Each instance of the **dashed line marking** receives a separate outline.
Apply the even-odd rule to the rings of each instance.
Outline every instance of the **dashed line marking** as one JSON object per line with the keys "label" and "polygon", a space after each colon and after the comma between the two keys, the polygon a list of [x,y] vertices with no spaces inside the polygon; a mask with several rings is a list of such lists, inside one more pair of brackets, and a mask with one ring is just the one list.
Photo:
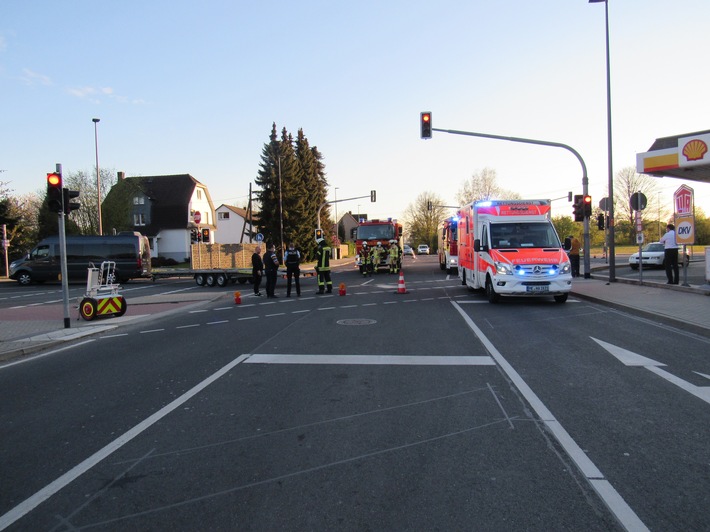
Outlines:
{"label": "dashed line marking", "polygon": [[198,327],[201,325],[199,324],[191,324],[189,325],[177,326],[176,329],[184,329],[189,328]]}
{"label": "dashed line marking", "polygon": [[147,334],[152,333],[165,331],[164,327],[160,329],[156,329],[150,330],[140,331],[140,334]]}
{"label": "dashed line marking", "polygon": [[207,325],[214,325],[226,323],[229,323],[229,320],[219,320],[221,321],[207,322]]}

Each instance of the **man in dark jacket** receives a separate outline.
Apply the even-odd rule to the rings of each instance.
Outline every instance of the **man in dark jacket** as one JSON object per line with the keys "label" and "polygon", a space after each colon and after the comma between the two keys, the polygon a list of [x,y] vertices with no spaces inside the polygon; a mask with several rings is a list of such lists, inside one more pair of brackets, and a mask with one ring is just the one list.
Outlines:
{"label": "man in dark jacket", "polygon": [[284,261],[287,271],[287,293],[286,297],[290,297],[293,278],[295,281],[296,292],[299,297],[301,295],[300,282],[300,269],[301,255],[300,251],[296,249],[294,244],[292,241],[288,247],[287,251],[285,253]]}
{"label": "man in dark jacket", "polygon": [[262,295],[259,290],[261,283],[264,267],[264,265],[261,256],[261,248],[257,246],[252,256],[252,269],[253,285],[254,293],[257,297]]}
{"label": "man in dark jacket", "polygon": [[275,253],[275,246],[271,243],[267,245],[267,250],[263,257],[264,267],[266,278],[266,288],[267,298],[274,298],[278,297],[274,294],[276,284],[279,264],[278,259]]}

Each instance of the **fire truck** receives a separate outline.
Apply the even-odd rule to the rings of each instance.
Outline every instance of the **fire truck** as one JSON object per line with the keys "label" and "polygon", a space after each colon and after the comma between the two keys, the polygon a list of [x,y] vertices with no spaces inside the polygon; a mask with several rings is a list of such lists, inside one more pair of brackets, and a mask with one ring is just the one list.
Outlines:
{"label": "fire truck", "polygon": [[497,303],[501,296],[553,296],[556,302],[565,303],[572,286],[571,265],[550,218],[551,212],[551,200],[495,200],[469,204],[461,208],[458,229],[459,257],[459,277],[462,283],[474,289],[484,289],[490,303]]}
{"label": "fire truck", "polygon": [[379,242],[385,250],[380,259],[377,271],[389,270],[389,266],[387,262],[391,240],[395,240],[401,251],[403,244],[402,239],[403,229],[401,224],[391,218],[381,220],[377,219],[361,221],[356,228],[356,263],[361,273],[364,273],[365,264],[362,255],[363,243],[367,243],[368,248],[371,249]]}
{"label": "fire truck", "polygon": [[455,215],[444,220],[441,225],[438,235],[438,253],[440,269],[446,270],[450,273],[455,273],[458,268],[458,244],[457,240],[458,222],[459,216]]}

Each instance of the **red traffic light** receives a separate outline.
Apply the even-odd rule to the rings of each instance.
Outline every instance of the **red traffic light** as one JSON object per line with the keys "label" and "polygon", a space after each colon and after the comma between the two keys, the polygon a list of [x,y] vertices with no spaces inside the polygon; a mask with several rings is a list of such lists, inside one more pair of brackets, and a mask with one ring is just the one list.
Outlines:
{"label": "red traffic light", "polygon": [[431,112],[420,112],[420,133],[422,139],[432,139],[432,119]]}
{"label": "red traffic light", "polygon": [[583,212],[585,217],[591,217],[592,213],[592,199],[590,195],[584,195],[583,200],[583,207],[584,205]]}
{"label": "red traffic light", "polygon": [[47,176],[47,182],[48,186],[61,188],[62,186],[62,178],[60,174],[56,173],[48,173]]}

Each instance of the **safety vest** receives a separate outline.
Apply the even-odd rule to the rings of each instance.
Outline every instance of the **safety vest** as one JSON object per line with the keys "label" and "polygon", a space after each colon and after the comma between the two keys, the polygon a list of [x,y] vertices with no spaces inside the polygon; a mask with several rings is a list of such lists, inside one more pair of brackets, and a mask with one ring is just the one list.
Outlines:
{"label": "safety vest", "polygon": [[330,269],[329,263],[330,255],[330,247],[325,246],[319,247],[316,251],[316,258],[317,266],[319,271],[329,271]]}

